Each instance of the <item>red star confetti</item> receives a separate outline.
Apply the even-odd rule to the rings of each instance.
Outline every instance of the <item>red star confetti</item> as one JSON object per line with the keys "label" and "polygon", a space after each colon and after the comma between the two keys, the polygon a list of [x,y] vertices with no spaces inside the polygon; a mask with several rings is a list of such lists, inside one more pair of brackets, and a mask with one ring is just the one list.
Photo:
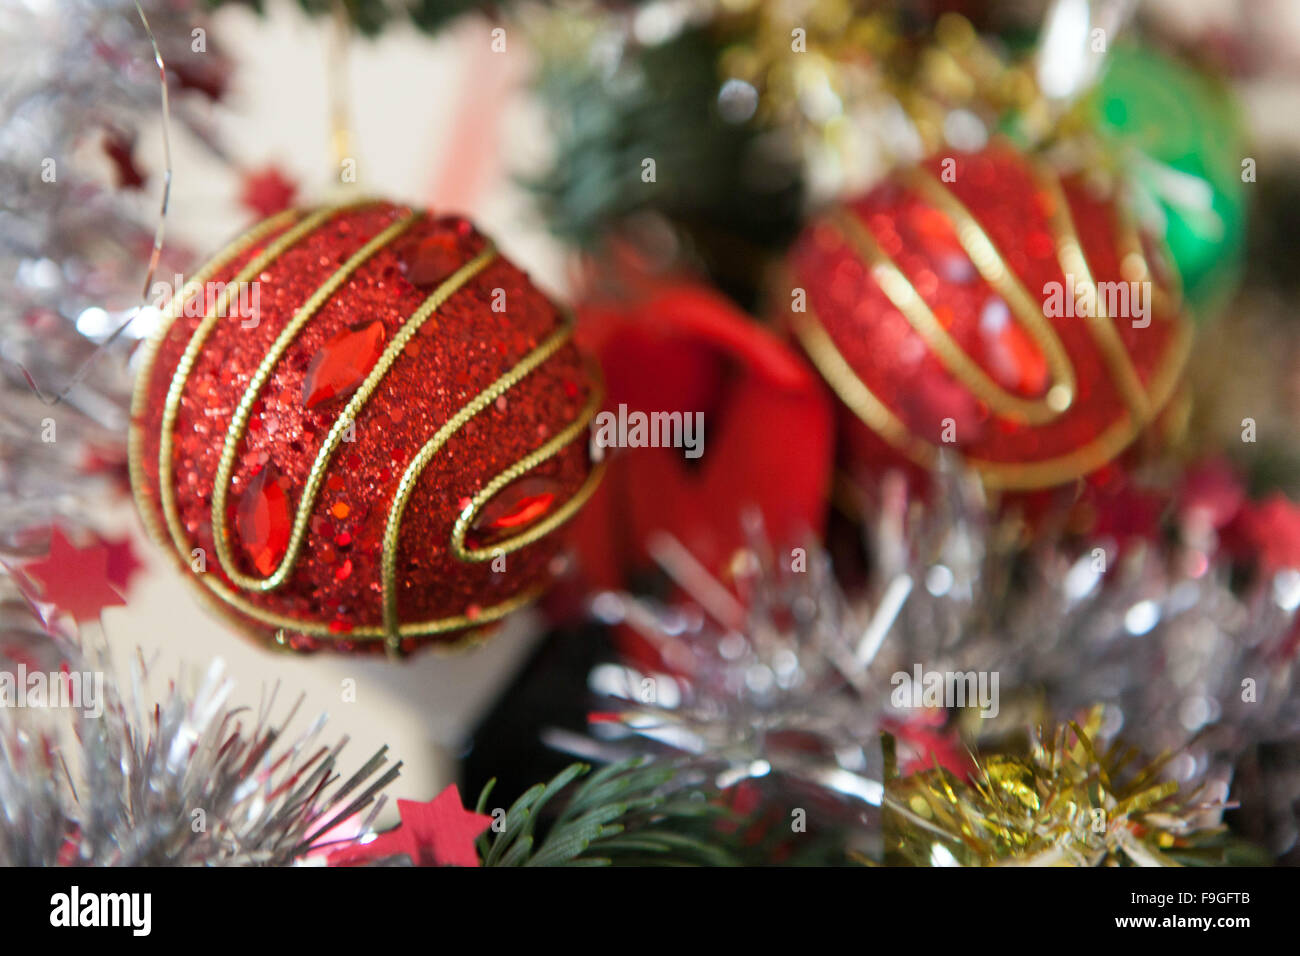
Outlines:
{"label": "red star confetti", "polygon": [[106,554],[106,567],[109,584],[120,593],[124,594],[128,591],[131,581],[145,567],[135,554],[130,536],[125,535],[119,538],[102,539],[102,546]]}
{"label": "red star confetti", "polygon": [[297,191],[297,184],[285,175],[275,166],[268,166],[262,169],[243,173],[240,201],[245,208],[254,213],[260,218],[266,218],[291,207]]}
{"label": "red star confetti", "polygon": [[[42,602],[54,605],[57,611],[69,614],[78,622],[97,619],[105,607],[125,605],[124,600],[113,587],[114,575],[110,570],[110,549],[101,544],[79,549],[70,542],[59,527],[51,528],[49,555],[45,558],[23,566],[23,573],[39,587],[39,594],[32,596]],[[130,570],[122,570],[119,563],[119,574],[129,576]]]}
{"label": "red star confetti", "polygon": [[88,475],[103,476],[112,482],[115,488],[128,495],[130,494],[129,468],[124,454],[121,450],[108,445],[98,445],[88,441],[82,455],[80,467]]}
{"label": "red star confetti", "polygon": [[368,843],[344,849],[330,855],[328,864],[335,866],[364,864],[397,855],[407,855],[417,866],[449,866],[478,867],[480,862],[474,841],[491,825],[492,817],[464,809],[457,786],[453,784],[444,789],[435,799],[424,803],[406,800],[397,800],[401,823]]}
{"label": "red star confetti", "polygon": [[134,157],[135,140],[134,136],[115,129],[105,130],[102,146],[104,152],[113,166],[118,187],[124,189],[139,189],[144,185],[145,175],[140,169]]}

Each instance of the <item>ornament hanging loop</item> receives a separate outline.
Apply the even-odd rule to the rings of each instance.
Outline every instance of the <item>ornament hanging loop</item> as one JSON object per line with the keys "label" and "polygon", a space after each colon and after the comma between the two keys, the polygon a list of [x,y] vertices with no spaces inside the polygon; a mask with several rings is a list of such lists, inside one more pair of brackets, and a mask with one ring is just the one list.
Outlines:
{"label": "ornament hanging loop", "polygon": [[1036,75],[1039,89],[1062,113],[1088,92],[1101,73],[1111,46],[1134,14],[1136,0],[1055,0],[1046,14],[1039,44]]}
{"label": "ornament hanging loop", "polygon": [[357,183],[357,161],[353,150],[354,138],[352,134],[350,98],[348,92],[351,25],[344,0],[334,0],[332,22],[327,43],[326,78],[330,120],[330,139],[334,165],[333,173],[334,191],[341,193]]}

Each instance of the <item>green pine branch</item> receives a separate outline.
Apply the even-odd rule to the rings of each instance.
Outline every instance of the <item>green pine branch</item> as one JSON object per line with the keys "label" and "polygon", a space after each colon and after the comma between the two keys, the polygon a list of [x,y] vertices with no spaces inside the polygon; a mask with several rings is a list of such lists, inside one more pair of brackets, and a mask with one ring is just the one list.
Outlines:
{"label": "green pine branch", "polygon": [[[545,784],[536,784],[514,802],[505,813],[504,824],[479,837],[478,847],[484,866],[715,865],[733,865],[735,858],[712,839],[714,821],[727,812],[698,790],[675,787],[676,767],[635,759],[604,767],[592,773],[587,765],[574,763]],[[549,824],[542,826],[543,810],[562,801],[563,807]],[[484,814],[495,780],[485,786],[477,804],[477,811]]]}

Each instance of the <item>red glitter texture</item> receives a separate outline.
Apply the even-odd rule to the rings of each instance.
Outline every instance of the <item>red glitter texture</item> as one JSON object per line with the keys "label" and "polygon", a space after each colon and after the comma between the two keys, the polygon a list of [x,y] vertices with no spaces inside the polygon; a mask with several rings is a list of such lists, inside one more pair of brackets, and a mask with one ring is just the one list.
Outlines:
{"label": "red glitter texture", "polygon": [[[446,300],[413,337],[357,417],[354,441],[340,444],[330,461],[297,563],[284,586],[268,592],[237,591],[243,599],[268,612],[327,626],[333,637],[286,636],[289,647],[301,650],[383,651],[383,641],[347,639],[353,628],[382,625],[381,542],[391,504],[404,470],[426,441],[480,391],[520,362],[562,324],[560,313],[518,268],[500,256]],[[314,359],[318,372],[351,331],[382,322],[381,352],[441,279],[484,249],[487,241],[462,218],[429,216],[370,258],[335,292],[291,344],[262,390],[237,453],[228,500],[233,558],[243,573],[264,577],[265,561],[248,558],[281,541],[269,526],[266,541],[240,541],[239,510],[245,494],[257,491],[257,478],[269,468],[287,490],[293,516],[315,457],[356,384],[344,360],[325,382],[303,388]],[[396,589],[401,623],[470,615],[546,582],[559,539],[552,534],[508,556],[504,573],[485,563],[462,563],[450,552],[451,531],[464,499],[578,418],[595,385],[575,346],[569,342],[456,433],[426,468],[407,504],[398,545]],[[286,251],[260,275],[258,322],[237,315],[217,323],[185,384],[176,421],[172,481],[188,548],[204,548],[208,571],[224,580],[213,543],[211,501],[221,450],[234,410],[263,357],[299,306],[356,251],[410,210],[386,202],[340,211]],[[202,317],[181,316],[167,332],[149,369],[141,417],[142,503],[162,521],[157,492],[160,427],[166,396],[180,358]],[[561,502],[579,490],[589,471],[585,434],[527,475],[547,482]],[[228,281],[280,233],[271,233],[219,271],[212,281]],[[230,614],[256,634],[271,639],[278,630],[226,605]],[[462,639],[461,632],[403,640],[402,649]],[[413,251],[420,252],[415,285],[407,275]],[[492,311],[496,290],[505,290],[505,311]],[[320,384],[331,384],[337,394],[323,397]],[[439,251],[431,267],[428,249]]]}
{"label": "red glitter texture", "polygon": [[[1031,426],[995,414],[950,373],[871,276],[870,269],[836,227],[820,221],[806,229],[791,251],[791,284],[806,289],[810,307],[858,378],[917,436],[939,445],[943,418],[956,420],[956,448],[973,459],[999,463],[1030,463],[1057,458],[1090,443],[1127,412],[1123,398],[1083,317],[1049,317],[1078,379],[1072,406],[1048,424]],[[1003,388],[1028,398],[1042,397],[1050,384],[1045,361],[1037,346],[1011,316],[1000,296],[979,274],[958,241],[952,221],[911,188],[891,181],[849,204],[846,211],[860,221],[910,281],[955,342]],[[1030,295],[1044,302],[1046,282],[1065,282],[1048,217],[1051,196],[1039,190],[1027,162],[1011,149],[1000,146],[956,158],[956,180],[945,184],[978,221]],[[1074,180],[1063,184],[1073,221],[1095,281],[1121,281],[1117,217],[1111,202]],[[1127,318],[1113,323],[1146,391],[1174,345],[1177,317],[1157,313],[1153,305],[1149,327],[1135,329]],[[903,457],[842,405],[851,468],[873,472]],[[937,178],[942,171],[941,157],[924,164]]]}

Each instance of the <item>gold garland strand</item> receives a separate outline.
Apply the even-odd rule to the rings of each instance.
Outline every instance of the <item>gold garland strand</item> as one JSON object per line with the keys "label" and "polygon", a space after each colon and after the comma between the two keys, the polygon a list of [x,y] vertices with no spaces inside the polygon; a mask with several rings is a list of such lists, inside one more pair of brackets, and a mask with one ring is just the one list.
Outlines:
{"label": "gold garland strand", "polygon": [[1181,865],[1176,855],[1211,849],[1211,841],[1225,830],[1219,818],[1226,805],[1203,791],[1182,793],[1176,781],[1161,778],[1172,753],[1142,763],[1138,750],[1116,739],[1104,746],[1099,738],[1103,708],[1094,706],[1083,720],[1033,731],[1028,752],[975,757],[976,770],[964,780],[937,766],[905,777],[899,777],[891,739],[886,738],[885,836],[886,862],[897,865],[1036,866]]}

